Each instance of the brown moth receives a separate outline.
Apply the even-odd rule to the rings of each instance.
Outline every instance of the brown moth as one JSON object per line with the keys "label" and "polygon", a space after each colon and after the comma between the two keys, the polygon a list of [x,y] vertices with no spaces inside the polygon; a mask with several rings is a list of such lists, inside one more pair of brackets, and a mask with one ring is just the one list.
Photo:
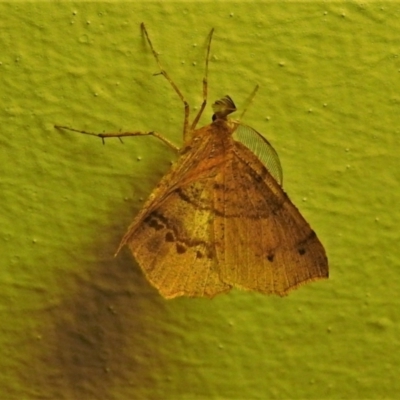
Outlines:
{"label": "brown moth", "polygon": [[282,189],[282,171],[277,154],[268,141],[256,131],[238,121],[227,119],[228,115],[236,110],[234,102],[228,95],[213,104],[213,122],[207,126],[195,128],[207,103],[207,87],[208,65],[213,29],[208,40],[205,73],[203,84],[203,102],[193,122],[189,125],[189,106],[181,92],[163,68],[143,23],[142,30],[163,76],[167,79],[184,104],[185,110],[183,135],[184,143],[182,149],[177,149],[172,143],[157,132],[92,133],[62,126],[56,128],[70,130],[103,138],[148,135],[153,135],[178,152],[179,157],[151,194],[123,238],[117,252],[124,246],[128,246],[151,284],[167,299],[180,296],[199,297],[212,297],[235,287],[267,294],[285,295],[291,290],[303,284],[328,277],[328,263],[324,248],[314,232]]}

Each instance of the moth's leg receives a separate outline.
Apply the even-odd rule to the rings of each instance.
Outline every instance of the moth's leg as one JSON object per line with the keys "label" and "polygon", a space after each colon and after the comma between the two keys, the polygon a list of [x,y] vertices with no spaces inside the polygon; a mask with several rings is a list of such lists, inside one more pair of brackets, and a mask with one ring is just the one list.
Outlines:
{"label": "moth's leg", "polygon": [[208,39],[207,52],[205,64],[205,73],[203,79],[203,101],[199,111],[194,120],[191,126],[191,130],[194,130],[205,108],[207,103],[208,81],[208,67],[210,54],[210,50],[212,38],[214,30],[214,28],[212,28],[209,35]]}
{"label": "moth's leg", "polygon": [[183,133],[185,139],[189,132],[189,118],[190,108],[188,103],[185,99],[182,93],[164,69],[159,59],[158,55],[153,46],[145,26],[144,23],[141,23],[142,32],[143,31],[151,49],[155,59],[161,71],[156,75],[160,74],[164,76],[173,88],[180,98],[184,104],[184,120]]}
{"label": "moth's leg", "polygon": [[136,131],[138,132],[129,132],[107,133],[97,133],[89,132],[84,130],[80,130],[64,126],[55,125],[54,127],[57,129],[67,130],[84,134],[98,137],[102,139],[103,145],[105,142],[105,138],[110,138],[112,137],[119,138],[122,142],[121,137],[138,136],[153,136],[160,140],[171,148],[178,153],[179,149],[167,139],[160,134],[154,131],[144,132]]}

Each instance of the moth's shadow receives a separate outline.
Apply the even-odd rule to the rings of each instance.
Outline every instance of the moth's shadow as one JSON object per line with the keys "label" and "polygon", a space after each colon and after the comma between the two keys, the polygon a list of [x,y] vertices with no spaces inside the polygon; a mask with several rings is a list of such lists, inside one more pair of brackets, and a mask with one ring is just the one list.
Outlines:
{"label": "moth's shadow", "polygon": [[[80,270],[85,272],[77,276],[64,276],[64,301],[51,311],[53,332],[48,335],[50,351],[46,356],[46,362],[51,370],[63,377],[60,386],[73,398],[112,398],[111,389],[121,382],[131,382],[146,381],[146,385],[152,385],[152,376],[149,359],[155,348],[151,342],[144,340],[151,329],[151,316],[162,315],[165,302],[147,282],[128,251],[123,250],[117,258],[113,258],[115,237],[111,238],[112,229],[100,230],[107,233],[95,238],[91,247],[83,250],[92,261],[82,263]],[[64,397],[59,393],[52,393],[53,396]]]}

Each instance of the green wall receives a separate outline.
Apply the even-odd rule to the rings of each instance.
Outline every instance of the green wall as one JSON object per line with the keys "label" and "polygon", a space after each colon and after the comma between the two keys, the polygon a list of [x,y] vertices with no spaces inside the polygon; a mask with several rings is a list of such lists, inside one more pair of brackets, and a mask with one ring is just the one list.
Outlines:
{"label": "green wall", "polygon": [[[1,199],[0,230],[0,398],[8,400],[41,399],[135,399],[176,400],[207,399],[393,399],[400,393],[399,228],[399,151],[400,55],[399,27],[400,3],[392,2],[204,2],[24,2],[0,3],[0,122]],[[158,70],[138,26],[144,20],[164,64],[191,104],[200,105],[206,35],[214,27],[209,79],[209,103],[228,93],[240,108],[256,84],[261,87],[244,121],[265,135],[275,146],[283,163],[285,189],[318,234],[327,249],[332,279],[305,286],[284,298],[266,297],[255,293],[235,291],[212,300],[183,298],[166,301],[148,284],[127,250],[115,259],[111,257],[130,222],[175,156],[153,137],[108,141],[104,147],[96,138],[52,129],[55,123],[93,131],[158,130],[178,145],[182,142],[182,105]],[[212,113],[209,106],[201,123],[207,124]]]}

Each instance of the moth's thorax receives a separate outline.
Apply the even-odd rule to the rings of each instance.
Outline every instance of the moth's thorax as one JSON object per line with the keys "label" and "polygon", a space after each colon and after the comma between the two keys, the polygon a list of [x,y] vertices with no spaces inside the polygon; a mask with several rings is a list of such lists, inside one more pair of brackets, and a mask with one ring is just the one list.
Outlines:
{"label": "moth's thorax", "polygon": [[229,137],[232,135],[238,124],[238,122],[233,120],[221,119],[217,119],[210,124],[202,127],[193,131],[192,138],[199,138],[207,136],[217,136],[221,139]]}
{"label": "moth's thorax", "polygon": [[238,124],[238,122],[234,120],[224,119],[217,119],[209,126],[213,127],[213,131],[217,134],[226,135],[232,135]]}
{"label": "moth's thorax", "polygon": [[234,144],[232,134],[238,124],[233,121],[218,118],[210,124],[202,127],[193,131],[191,135],[191,139],[185,144],[180,153],[182,155],[190,153],[200,163],[205,161],[209,162],[212,159],[219,159],[219,163],[225,155],[229,153]]}

